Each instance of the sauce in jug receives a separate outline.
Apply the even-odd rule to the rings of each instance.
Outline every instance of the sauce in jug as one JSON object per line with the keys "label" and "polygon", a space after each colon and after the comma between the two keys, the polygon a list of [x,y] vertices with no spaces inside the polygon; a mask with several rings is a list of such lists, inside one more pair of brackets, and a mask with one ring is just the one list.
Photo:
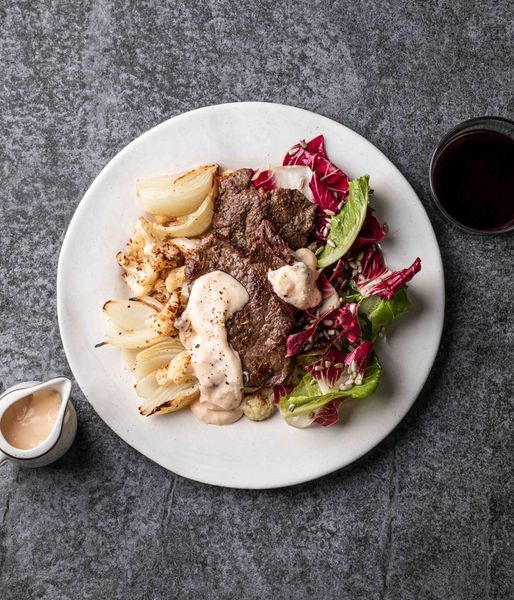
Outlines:
{"label": "sauce in jug", "polygon": [[31,449],[39,445],[48,438],[58,416],[61,405],[61,397],[59,393],[53,390],[40,390],[19,400],[6,409],[0,423],[0,428],[5,439],[10,445],[23,450]]}

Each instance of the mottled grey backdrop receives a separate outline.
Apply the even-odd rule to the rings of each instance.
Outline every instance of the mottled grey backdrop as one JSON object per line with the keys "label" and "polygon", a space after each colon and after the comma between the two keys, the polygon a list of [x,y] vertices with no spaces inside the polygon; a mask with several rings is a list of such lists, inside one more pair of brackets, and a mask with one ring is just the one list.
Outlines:
{"label": "mottled grey backdrop", "polygon": [[512,598],[514,581],[513,520],[513,334],[512,237],[472,237],[443,221],[429,199],[427,170],[431,149],[444,131],[464,118],[485,114],[514,115],[513,14],[509,0],[388,2],[354,1],[157,2],[132,0],[2,1],[0,5],[0,209],[1,386],[28,379],[70,373],[58,333],[55,299],[56,266],[63,233],[83,193],[106,162],[133,138],[164,119],[199,106],[230,101],[259,100],[282,102],[313,110],[344,123],[372,141],[396,163],[416,189],[431,218],[439,240],[446,270],[447,316],[441,349],[434,369],[417,403],[394,433],[358,464],[312,483],[276,491],[258,492],[218,489],[175,477],[129,448],[100,421],[75,385],[73,396],[80,420],[77,439],[68,456],[49,468],[29,472],[4,464],[0,469],[0,595],[3,600],[146,598],[289,598],[486,600]]}

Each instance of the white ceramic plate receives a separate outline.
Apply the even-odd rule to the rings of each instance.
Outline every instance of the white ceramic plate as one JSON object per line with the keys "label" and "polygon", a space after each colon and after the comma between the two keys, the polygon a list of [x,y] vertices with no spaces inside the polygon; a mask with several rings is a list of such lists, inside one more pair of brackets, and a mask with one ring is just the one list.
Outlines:
{"label": "white ceramic plate", "polygon": [[[185,477],[211,484],[242,488],[272,488],[305,482],[345,466],[369,451],[392,431],[415,401],[429,373],[439,345],[444,315],[444,280],[439,248],[430,223],[415,192],[397,169],[377,148],[353,131],[325,117],[292,107],[263,103],[240,103],[207,107],[172,118],[135,139],[107,165],[92,184],[76,210],[63,244],[58,269],[58,315],[63,344],[74,376],[97,413],[123,440],[160,465]],[[344,404],[342,424],[328,428],[295,429],[286,425],[279,416],[258,424],[244,419],[231,426],[219,428],[198,423],[187,410],[159,417],[142,418],[137,411],[138,399],[133,389],[133,374],[121,368],[118,350],[108,347],[93,349],[104,336],[104,320],[101,307],[108,298],[129,297],[114,257],[132,231],[135,220],[141,213],[135,198],[135,178],[185,170],[200,164],[219,163],[225,168],[254,167],[280,164],[286,150],[300,139],[309,139],[323,132],[329,157],[353,178],[369,172],[378,216],[389,225],[389,233],[383,246],[388,264],[394,268],[405,268],[419,255],[422,260],[422,269],[409,286],[414,309],[392,326],[387,340],[377,349],[384,369],[379,391],[369,398]]]}

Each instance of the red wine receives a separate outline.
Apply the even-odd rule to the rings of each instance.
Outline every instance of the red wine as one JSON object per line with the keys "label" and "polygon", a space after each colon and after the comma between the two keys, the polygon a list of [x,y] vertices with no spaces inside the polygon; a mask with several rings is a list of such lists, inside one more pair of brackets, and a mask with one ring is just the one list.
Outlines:
{"label": "red wine", "polygon": [[432,179],[434,191],[440,203],[447,213],[460,223],[468,227],[485,231],[492,231],[506,229],[514,224],[514,140],[499,132],[481,129],[464,132],[451,140],[440,151],[434,162]]}

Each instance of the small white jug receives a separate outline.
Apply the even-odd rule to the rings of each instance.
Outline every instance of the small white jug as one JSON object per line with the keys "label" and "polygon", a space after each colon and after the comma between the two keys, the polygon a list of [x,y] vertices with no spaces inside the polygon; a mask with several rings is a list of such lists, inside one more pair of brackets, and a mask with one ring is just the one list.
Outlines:
{"label": "small white jug", "polygon": [[0,397],[0,424],[3,415],[8,408],[21,399],[40,390],[49,390],[58,392],[61,398],[61,405],[55,422],[47,438],[34,448],[26,449],[21,449],[11,445],[5,438],[0,427],[0,463],[8,459],[24,467],[38,467],[45,466],[57,460],[69,449],[76,435],[77,423],[76,411],[70,399],[70,394],[72,385],[70,380],[64,377],[60,377],[43,383],[34,381],[20,383],[6,390]]}

